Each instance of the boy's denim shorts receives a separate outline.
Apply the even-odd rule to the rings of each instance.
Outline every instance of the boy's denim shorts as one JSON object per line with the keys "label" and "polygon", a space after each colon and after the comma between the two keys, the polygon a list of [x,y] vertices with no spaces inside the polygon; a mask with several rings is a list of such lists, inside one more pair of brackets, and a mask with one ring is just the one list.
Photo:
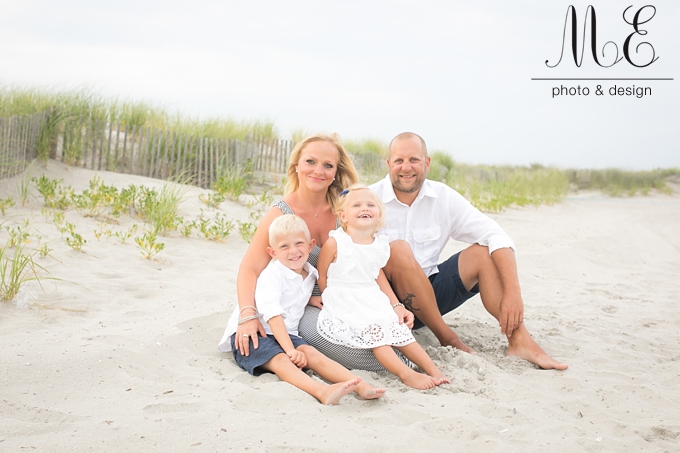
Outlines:
{"label": "boy's denim shorts", "polygon": [[[258,349],[254,349],[252,338],[250,340],[250,356],[241,355],[241,352],[235,349],[235,334],[233,334],[231,340],[232,354],[237,364],[243,369],[249,372],[252,375],[257,376],[269,371],[259,368],[278,354],[285,354],[284,350],[280,346],[273,335],[268,335],[264,337],[259,337]],[[303,339],[298,336],[288,334],[296,350],[299,346],[308,344]]]}

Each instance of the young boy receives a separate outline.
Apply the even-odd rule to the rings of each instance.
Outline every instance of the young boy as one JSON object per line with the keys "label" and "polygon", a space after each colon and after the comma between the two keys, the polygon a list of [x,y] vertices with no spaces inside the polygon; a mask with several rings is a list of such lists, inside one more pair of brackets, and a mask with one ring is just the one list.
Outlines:
{"label": "young boy", "polygon": [[[298,216],[288,214],[275,219],[270,226],[268,252],[273,259],[257,279],[255,297],[257,307],[237,307],[231,317],[218,348],[225,352],[231,351],[238,365],[253,375],[260,375],[263,370],[273,372],[283,380],[314,396],[323,404],[338,404],[343,396],[353,391],[363,399],[373,399],[383,397],[385,390],[371,386],[342,366],[323,355],[298,336],[298,325],[310,298],[315,281],[318,276],[316,269],[306,261],[314,245],[305,222]],[[239,321],[252,319],[258,316],[268,336],[259,339],[259,347],[254,349],[251,342],[250,354],[246,356],[234,347],[234,339]],[[301,370],[308,367],[324,379],[335,384],[330,385],[317,381]]]}

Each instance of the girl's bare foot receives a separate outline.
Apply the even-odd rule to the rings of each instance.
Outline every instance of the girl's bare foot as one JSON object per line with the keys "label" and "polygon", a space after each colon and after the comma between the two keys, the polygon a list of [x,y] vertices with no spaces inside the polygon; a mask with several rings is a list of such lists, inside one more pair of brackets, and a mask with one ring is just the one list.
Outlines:
{"label": "girl's bare foot", "polygon": [[432,377],[439,382],[436,385],[446,384],[449,384],[451,380],[440,372],[439,372],[431,374],[431,378]]}
{"label": "girl's bare foot", "polygon": [[365,382],[361,382],[354,390],[360,399],[367,400],[372,399],[376,399],[380,398],[385,395],[385,389],[375,387]]}
{"label": "girl's bare foot", "polygon": [[340,403],[341,398],[349,393],[353,392],[361,381],[361,377],[356,377],[356,378],[345,382],[329,385],[319,398],[319,400],[322,404],[329,405],[336,405]]}

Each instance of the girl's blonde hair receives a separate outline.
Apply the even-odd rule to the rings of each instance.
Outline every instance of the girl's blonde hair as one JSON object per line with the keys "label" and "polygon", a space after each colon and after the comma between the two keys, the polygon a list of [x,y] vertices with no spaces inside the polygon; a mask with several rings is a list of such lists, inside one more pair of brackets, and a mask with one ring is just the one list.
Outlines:
{"label": "girl's blonde hair", "polygon": [[[361,190],[366,190],[370,192],[374,198],[379,209],[380,217],[375,227],[375,232],[379,231],[384,225],[386,220],[385,215],[386,208],[381,199],[367,186],[363,184],[354,184],[341,192],[339,198],[337,210],[333,212],[337,215],[340,210],[344,212],[347,199],[350,192]],[[338,215],[338,222],[341,226],[343,230],[347,230],[346,222],[342,221]]]}
{"label": "girl's blonde hair", "polygon": [[276,247],[276,241],[277,237],[286,236],[296,233],[301,232],[304,234],[308,241],[311,241],[311,237],[310,232],[306,223],[303,219],[296,215],[292,214],[285,214],[276,218],[271,224],[269,228],[269,243],[272,248]]}
{"label": "girl's blonde hair", "polygon": [[316,134],[306,138],[297,144],[291,153],[289,160],[289,165],[287,171],[287,176],[286,195],[295,192],[299,187],[299,179],[296,170],[301,155],[306,146],[313,142],[322,141],[326,141],[332,144],[338,150],[339,156],[335,179],[329,187],[327,192],[326,199],[330,205],[333,212],[335,212],[339,195],[342,189],[358,182],[358,176],[357,171],[349,155],[341,144],[339,136],[335,133],[329,135],[325,134]]}

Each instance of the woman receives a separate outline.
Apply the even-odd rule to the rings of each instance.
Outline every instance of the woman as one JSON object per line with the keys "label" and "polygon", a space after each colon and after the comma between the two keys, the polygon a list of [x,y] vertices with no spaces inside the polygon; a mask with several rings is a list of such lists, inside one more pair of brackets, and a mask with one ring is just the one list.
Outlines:
{"label": "woman", "polygon": [[[285,214],[294,213],[304,219],[316,244],[308,260],[312,265],[316,266],[321,246],[327,241],[329,231],[336,229],[335,207],[341,191],[358,181],[357,171],[336,134],[327,135],[318,134],[309,137],[297,144],[291,154],[287,173],[288,181],[284,198],[267,212],[261,221],[241,262],[237,277],[237,294],[239,309],[255,305],[254,296],[256,279],[271,259],[267,252],[269,227],[274,219]],[[384,370],[370,350],[351,349],[332,344],[321,337],[316,330],[316,321],[321,304],[320,292],[316,288],[311,301],[299,325],[300,336],[328,357],[351,369],[363,369],[371,371],[380,371]],[[235,339],[235,347],[248,356],[251,346],[257,348],[259,336],[265,336],[264,328],[256,318],[238,326]]]}

